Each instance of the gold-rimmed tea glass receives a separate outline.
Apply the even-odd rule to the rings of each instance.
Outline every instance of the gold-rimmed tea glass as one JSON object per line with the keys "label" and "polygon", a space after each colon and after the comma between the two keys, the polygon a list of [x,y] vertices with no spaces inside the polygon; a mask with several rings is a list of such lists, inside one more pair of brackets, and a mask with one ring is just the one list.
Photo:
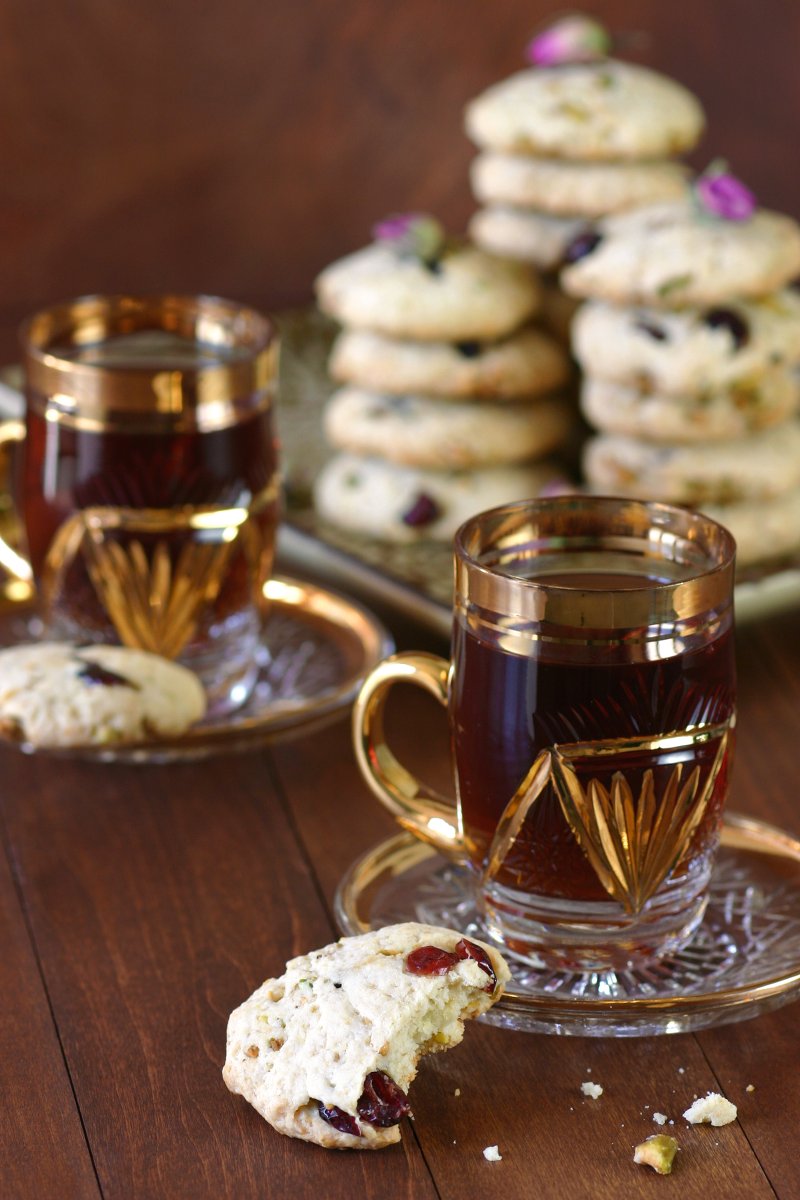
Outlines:
{"label": "gold-rimmed tea glass", "polygon": [[198,672],[206,687],[211,712],[224,712],[245,700],[258,672],[256,659],[264,613],[264,585],[271,573],[278,511],[279,480],[273,412],[277,374],[277,337],[267,317],[235,303],[210,296],[118,296],[85,296],[34,314],[21,333],[26,384],[26,421],[5,425],[2,437],[24,439],[16,472],[15,499],[25,529],[25,558],[4,551],[3,564],[35,582],[45,637],[83,641],[117,641],[177,659]]}
{"label": "gold-rimmed tea glass", "polygon": [[[733,635],[734,542],[727,530],[701,515],[668,505],[615,498],[569,496],[507,505],[472,518],[456,534],[454,619],[451,661],[415,653],[394,656],[376,668],[363,687],[354,712],[354,742],[360,768],[374,792],[405,827],[469,869],[486,931],[514,956],[533,964],[587,971],[640,966],[685,944],[702,918],[727,788],[735,714]],[[398,763],[383,737],[383,712],[388,690],[400,680],[422,685],[449,709],[456,801],[432,792]]]}

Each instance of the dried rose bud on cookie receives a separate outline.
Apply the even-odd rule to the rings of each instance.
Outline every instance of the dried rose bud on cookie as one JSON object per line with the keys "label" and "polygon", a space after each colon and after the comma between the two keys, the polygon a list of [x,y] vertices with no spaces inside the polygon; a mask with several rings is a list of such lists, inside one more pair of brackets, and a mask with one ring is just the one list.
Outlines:
{"label": "dried rose bud on cookie", "polygon": [[333,1148],[376,1149],[400,1140],[399,1121],[411,1112],[407,1094],[422,1055],[455,1046],[463,1037],[465,1019],[482,1014],[500,997],[510,973],[498,951],[451,930],[409,922],[346,939],[290,961],[282,978],[268,980],[231,1014],[228,1026],[227,1053],[223,1077],[230,1090],[244,1096],[271,1125],[282,1133]]}

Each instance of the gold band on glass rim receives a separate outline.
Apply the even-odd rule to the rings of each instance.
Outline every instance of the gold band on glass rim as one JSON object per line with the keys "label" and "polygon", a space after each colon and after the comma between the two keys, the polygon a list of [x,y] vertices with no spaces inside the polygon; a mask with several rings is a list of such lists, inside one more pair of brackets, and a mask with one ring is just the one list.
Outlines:
{"label": "gold band on glass rim", "polygon": [[[484,631],[492,641],[502,639],[502,649],[530,654],[530,642],[582,645],[607,644],[625,635],[626,644],[664,639],[667,624],[689,621],[691,634],[702,634],[723,615],[730,617],[736,543],[728,531],[706,516],[673,505],[620,498],[575,495],[515,503],[474,516],[461,527],[455,537],[455,612],[473,631]],[[643,575],[640,587],[583,589],[525,575],[526,564],[532,568],[541,557],[567,552],[572,570],[580,570],[582,558],[602,550],[651,564],[656,576],[665,565],[674,564],[679,578],[657,583]]]}
{"label": "gold band on glass rim", "polygon": [[[174,430],[223,428],[268,405],[277,376],[278,342],[272,323],[256,311],[214,296],[85,296],[39,312],[23,323],[21,334],[28,389],[33,405],[43,411],[47,419],[101,432],[120,422],[161,418]],[[109,339],[146,331],[171,334],[202,346],[206,360],[176,367],[143,359],[142,365],[106,365],[80,360],[80,356]]]}

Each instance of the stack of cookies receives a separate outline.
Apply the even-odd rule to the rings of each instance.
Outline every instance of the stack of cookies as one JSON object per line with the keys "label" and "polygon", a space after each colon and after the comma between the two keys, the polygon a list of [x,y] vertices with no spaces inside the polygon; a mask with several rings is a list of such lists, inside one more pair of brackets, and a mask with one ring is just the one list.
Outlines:
{"label": "stack of cookies", "polygon": [[498,259],[473,246],[445,240],[439,224],[428,217],[397,217],[378,227],[375,243],[329,266],[318,278],[316,288],[320,308],[345,326],[333,348],[329,371],[341,386],[327,403],[324,418],[325,436],[338,452],[316,479],[314,498],[320,516],[339,526],[394,542],[423,538],[449,540],[461,522],[478,511],[537,492],[557,471],[547,458],[566,442],[574,423],[573,407],[556,392],[570,377],[568,355],[552,338],[529,323],[541,304],[541,291],[532,273],[520,263]]}
{"label": "stack of cookies", "polygon": [[[473,215],[468,232],[476,243],[490,252],[530,263],[547,274],[558,271],[589,221],[645,204],[681,198],[685,189],[685,167],[672,159],[695,146],[704,126],[703,109],[684,87],[649,69],[597,55],[590,61],[574,61],[580,50],[571,44],[542,53],[543,40],[558,32],[557,26],[533,41],[528,56],[543,64],[528,68],[495,85],[473,100],[466,109],[466,131],[481,151],[472,163],[471,181],[475,197],[484,206]],[[549,298],[556,330],[563,327],[573,312],[556,293]]]}
{"label": "stack of cookies", "polygon": [[602,221],[584,239],[580,256],[562,271],[562,285],[571,296],[587,300],[573,322],[573,350],[584,372],[581,406],[588,420],[599,432],[584,448],[584,475],[592,490],[652,498],[701,508],[727,526],[737,539],[740,566],[789,553],[800,546],[800,422],[797,417],[800,352],[800,295],[785,287],[800,271],[800,227],[786,216],[755,209],[752,195],[734,178],[719,170],[698,179],[692,196],[680,202],[650,206]]}

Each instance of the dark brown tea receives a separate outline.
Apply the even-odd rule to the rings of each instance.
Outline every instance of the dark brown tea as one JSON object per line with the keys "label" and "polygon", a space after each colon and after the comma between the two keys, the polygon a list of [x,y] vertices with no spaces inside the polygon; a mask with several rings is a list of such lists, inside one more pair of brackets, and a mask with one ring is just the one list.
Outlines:
{"label": "dark brown tea", "polygon": [[[53,551],[57,533],[76,512],[92,509],[187,511],[212,507],[219,510],[249,509],[254,499],[267,495],[276,475],[276,456],[270,410],[262,410],[226,428],[180,432],[96,430],[46,420],[36,404],[28,408],[27,434],[18,488],[18,501],[25,523],[29,554],[36,578],[46,591],[53,590],[52,574],[62,565]],[[270,574],[276,518],[276,498],[272,495],[251,517],[258,531],[260,568],[247,561],[243,544],[234,548],[228,558],[224,578],[213,604],[204,612],[193,638],[203,638],[211,625],[224,620],[251,604],[254,574],[262,583]],[[65,632],[113,632],[109,618],[89,576],[85,557],[77,552],[66,563],[53,602],[58,610],[48,615]],[[159,541],[167,545],[173,573],[186,542],[198,536],[196,532],[174,528],[161,532],[124,532],[109,528],[102,536],[123,545],[134,537],[144,548],[147,559]]]}
{"label": "dark brown tea", "polygon": [[[52,554],[57,532],[75,512],[87,509],[175,510],[208,506],[219,509],[246,508],[269,489],[276,472],[276,454],[269,409],[220,430],[179,432],[93,431],[47,420],[31,405],[17,499],[24,516],[29,553],[35,576],[47,590],[48,576],[56,569]],[[78,630],[110,631],[109,620],[89,576],[84,558],[78,554],[68,562],[54,601],[59,611],[50,615],[68,630],[73,621]],[[230,556],[223,583],[212,605],[204,612],[194,636],[203,637],[208,627],[251,602],[251,581],[242,546]],[[262,581],[269,577],[276,520],[276,500],[274,496],[251,517],[259,529],[261,568],[256,572]],[[135,535],[148,553],[157,541],[166,541],[173,569],[191,533],[175,530],[162,534],[139,532]],[[124,540],[128,534],[108,532],[108,539]]]}
{"label": "dark brown tea", "polygon": [[[629,654],[624,645],[587,642],[577,655],[561,645],[538,644],[535,654],[509,650],[471,630],[459,619],[455,623],[453,654],[455,669],[451,699],[454,752],[464,834],[477,849],[478,865],[482,867],[502,814],[539,753],[555,745],[575,748],[575,774],[586,788],[592,779],[610,790],[615,772],[622,772],[636,802],[650,770],[657,806],[677,762],[683,761],[684,778],[697,766],[701,789],[712,767],[716,747],[706,744],[676,753],[631,752],[622,741],[619,753],[599,759],[576,743],[645,738],[728,721],[733,716],[735,700],[733,645],[730,628],[683,649],[679,640],[632,643]],[[530,810],[496,881],[505,887],[537,895],[587,901],[609,899],[599,879],[571,832],[552,785],[548,786]],[[656,585],[659,581],[631,574],[582,572],[536,576],[536,582],[578,589],[623,591]],[[684,870],[713,851],[726,792],[727,760],[719,770],[703,820],[695,832]]]}

